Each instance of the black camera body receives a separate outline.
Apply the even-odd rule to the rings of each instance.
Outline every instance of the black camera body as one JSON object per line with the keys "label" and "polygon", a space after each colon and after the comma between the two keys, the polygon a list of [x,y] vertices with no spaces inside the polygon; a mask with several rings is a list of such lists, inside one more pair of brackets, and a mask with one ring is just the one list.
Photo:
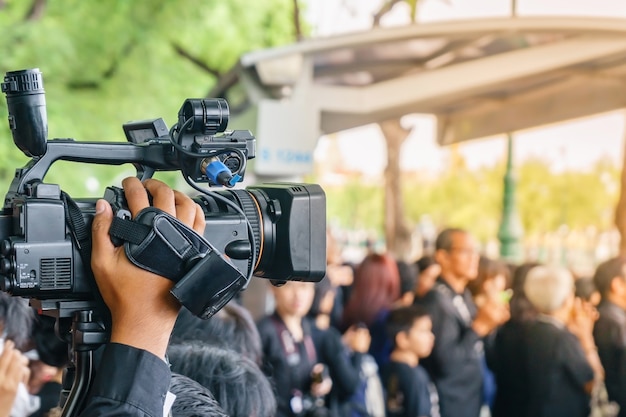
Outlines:
{"label": "black camera body", "polygon": [[[243,179],[247,160],[255,157],[255,139],[249,131],[224,132],[228,122],[228,105],[224,99],[187,99],[180,109],[178,123],[169,131],[161,118],[124,124],[127,142],[81,142],[70,139],[48,139],[42,78],[38,69],[7,72],[1,89],[7,96],[10,125],[16,145],[32,159],[22,168],[18,168],[6,196],[0,219],[0,289],[15,295],[38,300],[43,309],[60,309],[61,304],[89,304],[98,295],[84,251],[90,242],[90,224],[95,211],[95,198],[72,199],[56,184],[45,183],[43,179],[50,166],[57,160],[109,165],[134,164],[140,179],[148,179],[157,171],[180,171],[189,184],[204,192],[193,198],[205,213],[206,225],[204,236],[211,249],[205,259],[193,266],[182,289],[181,302],[199,316],[207,318],[246,286],[252,275],[281,282],[291,280],[318,281],[324,276],[326,265],[326,212],[325,195],[319,184],[275,183],[255,185],[242,189],[231,188]],[[122,190],[109,186],[104,195],[118,217],[129,217]],[[197,181],[227,188],[217,191],[205,191],[196,186]]]}

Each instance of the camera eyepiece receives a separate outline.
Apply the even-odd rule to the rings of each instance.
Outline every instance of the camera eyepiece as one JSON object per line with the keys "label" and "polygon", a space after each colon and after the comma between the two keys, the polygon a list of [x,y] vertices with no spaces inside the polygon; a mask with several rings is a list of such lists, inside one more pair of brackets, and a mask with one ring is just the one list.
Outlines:
{"label": "camera eyepiece", "polygon": [[9,72],[5,74],[4,82],[0,85],[2,92],[6,94],[9,116],[8,118],[14,141],[20,150],[30,157],[38,157],[43,155],[47,148],[47,135],[48,131],[45,96],[42,75],[38,68]]}

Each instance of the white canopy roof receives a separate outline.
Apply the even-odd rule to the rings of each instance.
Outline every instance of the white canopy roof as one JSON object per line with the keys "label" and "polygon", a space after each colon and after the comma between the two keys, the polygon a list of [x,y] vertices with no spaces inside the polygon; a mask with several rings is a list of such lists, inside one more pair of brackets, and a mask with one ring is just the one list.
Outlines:
{"label": "white canopy roof", "polygon": [[[280,113],[280,105],[295,108],[291,115],[313,113],[300,126],[316,126],[314,147],[317,136],[413,113],[428,113],[438,116],[438,142],[443,145],[562,121],[617,109],[626,106],[626,20],[606,18],[515,17],[425,24],[380,29],[334,37],[312,39],[288,46],[254,52],[242,56],[230,79],[213,91],[211,95],[222,95],[239,80],[246,86],[247,97],[256,103],[269,99],[282,103],[272,111]],[[281,123],[278,115],[272,123]]]}

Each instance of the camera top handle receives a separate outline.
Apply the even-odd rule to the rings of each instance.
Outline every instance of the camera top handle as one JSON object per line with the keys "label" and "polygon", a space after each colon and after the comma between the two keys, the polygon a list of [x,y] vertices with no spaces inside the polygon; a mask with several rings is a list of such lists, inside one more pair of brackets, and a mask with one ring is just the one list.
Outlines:
{"label": "camera top handle", "polygon": [[169,140],[156,140],[140,144],[130,143],[77,142],[72,139],[56,139],[47,141],[47,150],[40,158],[34,158],[23,167],[16,170],[16,174],[10,186],[5,199],[5,208],[9,206],[14,196],[28,194],[28,184],[42,180],[52,164],[57,160],[112,165],[121,165],[127,163],[134,165],[137,171],[137,177],[143,180],[151,177],[156,170],[180,170],[178,162],[174,156],[174,148]]}

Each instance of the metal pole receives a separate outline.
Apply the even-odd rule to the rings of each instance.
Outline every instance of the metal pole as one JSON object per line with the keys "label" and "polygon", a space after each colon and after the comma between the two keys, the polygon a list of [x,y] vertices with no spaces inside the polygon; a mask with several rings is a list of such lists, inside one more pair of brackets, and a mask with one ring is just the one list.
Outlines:
{"label": "metal pole", "polygon": [[500,241],[500,256],[507,261],[512,262],[518,262],[522,261],[521,239],[523,235],[523,229],[516,205],[516,178],[513,169],[513,135],[509,132],[507,140],[508,149],[506,171],[504,178],[502,219],[498,233],[498,238]]}
{"label": "metal pole", "polygon": [[[504,178],[502,214],[502,218],[498,234],[498,238],[500,241],[500,256],[505,260],[511,262],[522,262],[521,239],[523,235],[523,230],[519,216],[517,211],[515,194],[516,184],[516,179],[513,170],[513,133],[507,133],[507,161],[506,170]],[[511,0],[511,17],[517,17],[517,0]]]}

